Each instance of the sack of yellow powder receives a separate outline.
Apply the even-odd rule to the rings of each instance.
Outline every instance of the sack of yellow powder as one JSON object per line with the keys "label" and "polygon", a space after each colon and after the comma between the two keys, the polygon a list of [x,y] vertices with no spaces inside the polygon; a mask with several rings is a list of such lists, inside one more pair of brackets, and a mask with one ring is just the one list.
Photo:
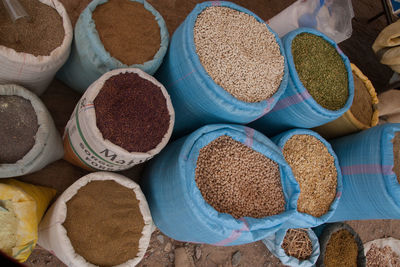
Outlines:
{"label": "sack of yellow powder", "polygon": [[13,257],[20,262],[26,261],[36,244],[38,237],[38,225],[51,200],[57,192],[53,189],[40,186],[36,186],[18,181],[13,179],[5,179],[0,182],[0,250]]}

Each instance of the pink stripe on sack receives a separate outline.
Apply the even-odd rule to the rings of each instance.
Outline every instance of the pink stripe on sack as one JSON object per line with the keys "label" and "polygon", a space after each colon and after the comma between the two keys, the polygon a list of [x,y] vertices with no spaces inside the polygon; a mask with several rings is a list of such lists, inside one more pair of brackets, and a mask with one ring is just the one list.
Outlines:
{"label": "pink stripe on sack", "polygon": [[191,71],[180,78],[169,84],[168,83],[168,87],[172,86],[179,82],[180,81],[185,79],[192,74],[196,72],[196,70],[194,69],[192,70]]}
{"label": "pink stripe on sack", "polygon": [[342,166],[341,168],[343,175],[347,175],[366,174],[378,174],[389,175],[393,173],[392,168],[393,170],[393,166],[391,165],[368,164],[360,164],[358,165],[346,166]]}
{"label": "pink stripe on sack", "polygon": [[242,232],[246,232],[250,231],[248,224],[245,220],[244,218],[240,218],[239,220],[243,222],[243,225],[241,229],[237,230],[233,230],[230,236],[227,238],[223,240],[213,244],[213,245],[218,246],[224,246],[229,244],[236,240],[241,236]]}
{"label": "pink stripe on sack", "polygon": [[299,103],[307,99],[311,98],[311,95],[306,91],[304,91],[304,92],[287,97],[280,100],[277,103],[273,109],[272,112],[287,108],[288,107],[295,104]]}
{"label": "pink stripe on sack", "polygon": [[221,5],[220,1],[212,1],[212,6],[220,6]]}
{"label": "pink stripe on sack", "polygon": [[246,137],[246,139],[244,143],[245,145],[251,148],[253,144],[254,130],[254,129],[247,127],[245,127]]}
{"label": "pink stripe on sack", "polygon": [[263,110],[262,114],[253,120],[248,123],[250,123],[255,121],[259,119],[269,112],[271,109],[271,107],[275,99],[272,97],[266,100],[267,104],[267,107]]}

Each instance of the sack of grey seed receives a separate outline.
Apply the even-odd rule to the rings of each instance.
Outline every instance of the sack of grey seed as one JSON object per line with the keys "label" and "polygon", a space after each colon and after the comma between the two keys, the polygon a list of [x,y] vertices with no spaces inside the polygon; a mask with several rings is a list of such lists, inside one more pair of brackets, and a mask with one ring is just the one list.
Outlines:
{"label": "sack of grey seed", "polygon": [[283,229],[264,239],[262,241],[271,253],[279,259],[284,265],[288,266],[309,267],[314,266],[320,254],[320,250],[318,238],[312,229]]}
{"label": "sack of grey seed", "polygon": [[37,96],[23,87],[16,85],[0,85],[0,123],[1,127],[0,136],[0,178],[21,176],[41,169],[52,162],[62,158],[63,152],[63,146],[61,138],[54,124],[54,122],[49,112],[45,106]]}
{"label": "sack of grey seed", "polygon": [[300,194],[298,199],[296,212],[285,224],[285,228],[304,228],[315,227],[328,221],[330,217],[334,214],[339,203],[343,188],[342,183],[342,177],[338,159],[330,144],[317,133],[311,130],[305,129],[292,129],[272,138],[272,140],[282,151],[284,157],[291,168],[300,189]]}
{"label": "sack of grey seed", "polygon": [[278,102],[270,112],[253,123],[250,126],[270,136],[278,134],[286,130],[294,128],[312,128],[325,124],[338,118],[344,114],[352,105],[354,94],[354,86],[352,72],[349,60],[343,53],[335,42],[319,31],[309,28],[301,28],[288,33],[282,38],[283,46],[286,53],[289,71],[289,80],[286,90]]}
{"label": "sack of grey seed", "polygon": [[163,233],[174,239],[189,242],[205,243],[220,246],[236,245],[250,243],[264,238],[274,233],[294,214],[299,191],[289,166],[285,161],[279,148],[259,132],[245,126],[222,124],[215,124],[202,127],[188,136],[183,137],[168,145],[155,159],[150,162],[145,171],[142,187],[148,201],[155,224]]}
{"label": "sack of grey seed", "polygon": [[285,54],[280,39],[261,18],[250,11],[233,3],[222,1],[209,1],[197,5],[173,34],[167,55],[156,75],[157,79],[165,85],[171,96],[176,113],[176,120],[173,134],[181,136],[207,124],[216,123],[233,123],[246,124],[259,118],[270,111],[287,88],[288,72]]}
{"label": "sack of grey seed", "polygon": [[335,139],[330,141],[334,150],[338,156],[343,176],[343,190],[341,200],[329,222],[352,220],[381,219],[400,219],[400,124],[387,123],[389,124],[379,125],[359,133]]}

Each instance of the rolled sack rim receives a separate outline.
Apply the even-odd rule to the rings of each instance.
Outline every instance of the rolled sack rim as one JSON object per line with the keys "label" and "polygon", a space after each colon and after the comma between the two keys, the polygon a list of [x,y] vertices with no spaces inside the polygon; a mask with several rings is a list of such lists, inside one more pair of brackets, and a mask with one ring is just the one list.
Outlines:
{"label": "rolled sack rim", "polygon": [[[39,236],[41,231],[52,231],[59,237],[53,238],[54,242],[59,241],[62,247],[67,248],[62,251],[69,260],[72,265],[78,266],[85,263],[89,266],[98,266],[89,262],[82,256],[76,252],[67,234],[67,230],[63,225],[67,215],[67,202],[75,196],[82,187],[93,181],[106,181],[110,180],[115,182],[122,186],[130,189],[134,191],[143,218],[144,226],[142,231],[142,235],[139,240],[139,246],[144,243],[146,249],[138,250],[136,257],[129,260],[128,261],[116,266],[126,266],[131,264],[134,266],[139,263],[144,256],[150,243],[150,240],[153,227],[153,222],[147,201],[140,187],[137,183],[122,175],[110,172],[93,172],[81,177],[65,190],[54,203],[55,208],[52,212],[52,219],[57,222],[53,225],[45,225],[43,228],[39,227]],[[51,234],[48,235],[51,239]],[[60,251],[56,251],[58,254]]]}
{"label": "rolled sack rim", "polygon": [[[75,27],[75,31],[77,31],[78,27],[82,28],[86,37],[90,44],[95,56],[101,60],[97,64],[95,58],[88,58],[92,64],[100,68],[105,68],[105,71],[109,71],[118,68],[138,68],[152,75],[156,71],[152,71],[152,69],[158,69],[162,62],[168,48],[169,42],[169,35],[166,24],[162,16],[154,7],[144,0],[129,0],[143,4],[144,8],[149,11],[154,15],[154,19],[156,20],[160,30],[160,47],[152,59],[141,64],[137,64],[127,65],[112,56],[105,48],[101,41],[94,21],[92,15],[96,7],[109,1],[107,0],[93,0],[84,10],[81,14]],[[80,34],[75,33],[75,38],[80,38]],[[79,47],[77,47],[78,51],[79,54]]]}
{"label": "rolled sack rim", "polygon": [[[194,69],[191,71],[199,73],[199,82],[205,84],[205,91],[209,97],[207,98],[228,112],[235,110],[246,110],[252,112],[257,112],[261,116],[271,111],[280,98],[283,94],[287,87],[289,72],[285,51],[281,40],[275,32],[270,28],[268,24],[254,13],[240,6],[230,2],[224,1],[208,1],[196,5],[184,22],[184,33],[188,36],[187,41],[183,45],[188,52],[189,57],[188,59],[193,67],[198,69]],[[194,30],[197,17],[207,8],[216,6],[227,7],[247,14],[255,18],[259,22],[265,25],[271,33],[275,36],[275,40],[280,48],[280,52],[284,59],[284,70],[282,79],[278,90],[268,99],[258,102],[248,102],[242,101],[236,98],[216,83],[204,68],[196,51],[196,46],[194,40]],[[221,106],[220,102],[216,101],[215,97],[222,101],[226,104]]]}
{"label": "rolled sack rim", "polygon": [[[60,62],[57,64],[61,64],[67,60],[67,56],[69,55],[73,37],[73,31],[71,23],[68,15],[63,5],[57,0],[36,0],[55,9],[62,19],[63,21],[64,34],[64,38],[62,44],[53,50],[51,52],[49,56],[43,55],[35,56],[31,54],[24,52],[18,52],[15,50],[2,45],[0,45],[0,58],[5,58],[10,61],[17,63],[29,65],[38,65],[36,66],[46,65],[52,62]],[[43,71],[49,67],[43,67]]]}
{"label": "rolled sack rim", "polygon": [[[41,153],[43,153],[45,146],[48,145],[46,142],[50,134],[50,117],[49,112],[43,103],[37,95],[21,86],[14,84],[6,84],[4,85],[0,85],[0,96],[18,96],[30,101],[31,104],[36,113],[38,127],[37,131],[35,135],[35,142],[32,148],[21,159],[14,163],[6,163],[0,164],[0,178],[6,178],[11,177],[17,175],[2,177],[2,173],[6,170],[5,174],[10,173],[17,172],[21,175],[25,174],[26,167],[29,171],[29,165],[36,161]],[[38,141],[39,138],[41,142]]]}
{"label": "rolled sack rim", "polygon": [[[186,188],[183,195],[184,200],[193,209],[193,214],[197,217],[199,221],[203,221],[217,231],[224,233],[228,229],[240,229],[244,223],[245,227],[244,231],[250,232],[260,230],[266,230],[283,224],[292,216],[297,208],[297,199],[301,190],[289,190],[284,179],[289,179],[293,184],[294,177],[289,166],[278,149],[274,149],[275,144],[266,137],[254,130],[246,126],[227,124],[215,124],[202,127],[190,135],[185,141],[180,151],[179,159],[180,179],[183,179],[182,183]],[[285,198],[285,211],[275,215],[260,218],[246,217],[235,219],[232,215],[225,213],[220,213],[216,209],[206,202],[197,186],[195,179],[195,170],[200,149],[222,135],[227,135],[274,161],[279,165],[282,190]],[[292,195],[287,195],[289,191]],[[269,228],[264,228],[266,224]],[[267,140],[266,144],[262,142]]]}
{"label": "rolled sack rim", "polygon": [[348,91],[349,95],[345,104],[341,109],[335,110],[330,110],[323,107],[318,103],[314,99],[312,96],[308,98],[303,99],[303,102],[310,108],[321,116],[331,119],[335,119],[339,117],[349,110],[352,104],[354,97],[354,84],[351,65],[348,58],[334,41],[320,31],[310,28],[299,28],[290,32],[283,37],[283,45],[285,49],[288,63],[289,73],[289,77],[293,82],[295,91],[299,94],[305,92],[309,94],[308,90],[304,86],[299,77],[296,70],[295,65],[293,58],[292,51],[292,42],[297,35],[304,33],[309,33],[321,37],[331,45],[338,53],[342,59],[345,66],[347,72],[348,82]]}
{"label": "rolled sack rim", "polygon": [[[318,133],[308,129],[294,129],[284,132],[272,139],[275,139],[278,146],[282,151],[286,143],[292,136],[297,135],[308,135],[312,136],[316,138],[326,147],[328,151],[334,159],[334,163],[337,173],[337,182],[335,199],[331,204],[328,211],[320,217],[316,217],[309,214],[300,212],[296,208],[296,213],[301,215],[308,219],[314,221],[319,222],[315,226],[322,224],[326,222],[331,218],[339,204],[343,190],[343,177],[339,162],[338,156],[337,156],[329,142],[327,141],[320,135]],[[297,181],[296,179],[296,183],[299,184]]]}
{"label": "rolled sack rim", "polygon": [[[140,69],[134,68],[123,68],[110,71],[102,75],[100,78],[90,85],[88,89],[82,97],[83,98],[87,98],[87,100],[93,102],[103,87],[105,82],[110,78],[119,74],[130,73],[138,74],[142,78],[151,82],[159,88],[165,99],[167,108],[170,116],[169,127],[161,140],[156,147],[146,152],[129,152],[124,148],[117,145],[104,138],[101,132],[97,127],[95,109],[89,109],[86,116],[91,117],[87,122],[89,131],[92,132],[94,137],[101,137],[101,140],[97,140],[97,142],[102,142],[105,148],[109,148],[114,151],[118,151],[118,154],[123,154],[124,157],[135,157],[145,159],[152,157],[159,153],[168,143],[172,134],[175,120],[175,114],[170,96],[164,86],[153,77]],[[77,105],[81,103],[80,99]]]}

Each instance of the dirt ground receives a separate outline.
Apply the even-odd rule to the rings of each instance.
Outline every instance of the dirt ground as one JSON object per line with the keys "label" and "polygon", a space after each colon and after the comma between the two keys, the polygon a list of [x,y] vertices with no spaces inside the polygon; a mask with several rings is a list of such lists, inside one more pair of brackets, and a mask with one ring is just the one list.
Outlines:
{"label": "dirt ground", "polygon": [[[216,247],[208,245],[198,245],[179,242],[168,238],[157,230],[153,233],[150,246],[145,257],[139,266],[174,266],[175,250],[182,246],[197,266],[255,266],[283,266],[266,248],[261,242],[241,246],[223,247]],[[392,74],[389,69],[379,64],[370,47],[378,34],[387,24],[383,17],[367,25],[367,20],[382,10],[380,1],[358,0],[353,3],[356,18],[353,21],[353,36],[344,42],[340,46],[350,59],[354,63],[370,78],[378,91],[385,90],[388,81]],[[79,178],[87,173],[86,171],[71,165],[63,160],[59,160],[36,173],[22,177],[21,180],[41,185],[49,186],[58,189],[58,195]],[[50,87],[41,98],[52,114],[58,129],[61,133],[67,122],[78,100],[80,95],[55,79]],[[196,4],[203,1],[185,0],[148,0],[163,16],[171,35]],[[391,236],[400,239],[400,220],[375,220],[373,221],[352,221],[348,222],[360,235],[364,242],[379,238]],[[294,1],[290,0],[234,0],[232,1],[251,10],[266,20],[283,9]],[[27,266],[43,267],[64,266],[57,258],[38,245],[26,263]],[[80,12],[91,1],[85,0],[61,0],[65,5],[74,25]],[[123,172],[123,174],[137,181],[140,177],[141,165],[129,171]]]}

